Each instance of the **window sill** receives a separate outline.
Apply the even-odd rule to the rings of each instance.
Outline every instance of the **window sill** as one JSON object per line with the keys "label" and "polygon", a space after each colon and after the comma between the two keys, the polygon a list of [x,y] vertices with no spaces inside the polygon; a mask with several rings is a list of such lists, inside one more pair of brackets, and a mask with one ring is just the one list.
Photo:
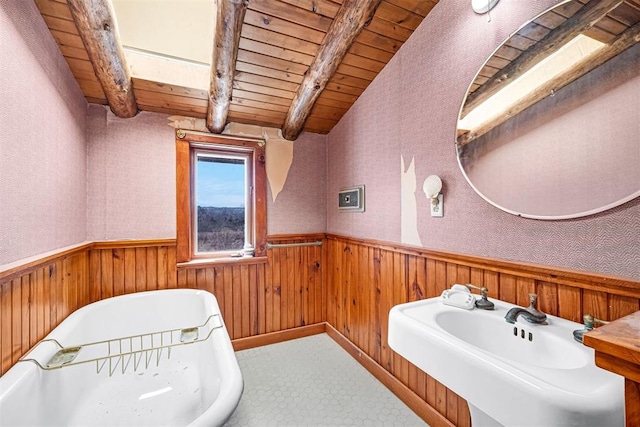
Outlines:
{"label": "window sill", "polygon": [[248,265],[263,264],[267,262],[267,256],[262,257],[226,257],[218,258],[196,259],[190,261],[177,263],[177,269],[183,269],[204,268],[213,266],[228,265]]}

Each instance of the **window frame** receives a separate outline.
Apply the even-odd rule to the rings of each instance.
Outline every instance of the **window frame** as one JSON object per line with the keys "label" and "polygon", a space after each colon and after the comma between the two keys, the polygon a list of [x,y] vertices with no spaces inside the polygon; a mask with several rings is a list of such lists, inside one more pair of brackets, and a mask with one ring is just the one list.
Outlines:
{"label": "window frame", "polygon": [[[212,135],[201,132],[178,129],[176,133],[176,243],[177,247],[176,262],[182,263],[223,260],[228,261],[262,257],[266,257],[266,180],[264,139],[254,138],[240,138],[221,135]],[[249,159],[247,166],[249,178],[246,183],[250,188],[249,200],[252,205],[244,208],[250,211],[250,220],[245,222],[245,227],[250,226],[254,253],[253,257],[231,257],[231,253],[226,251],[205,253],[196,253],[195,221],[195,186],[194,181],[196,152],[208,152],[226,153],[230,155],[248,155]]]}

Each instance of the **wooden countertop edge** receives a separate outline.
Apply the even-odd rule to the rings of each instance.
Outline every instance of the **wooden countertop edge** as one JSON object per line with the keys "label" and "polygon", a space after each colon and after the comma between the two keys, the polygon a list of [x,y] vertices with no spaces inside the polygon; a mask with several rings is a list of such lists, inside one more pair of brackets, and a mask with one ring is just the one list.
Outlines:
{"label": "wooden countertop edge", "polygon": [[604,353],[620,359],[640,366],[640,311],[638,311],[595,329],[584,336],[584,344],[592,348],[597,352]]}

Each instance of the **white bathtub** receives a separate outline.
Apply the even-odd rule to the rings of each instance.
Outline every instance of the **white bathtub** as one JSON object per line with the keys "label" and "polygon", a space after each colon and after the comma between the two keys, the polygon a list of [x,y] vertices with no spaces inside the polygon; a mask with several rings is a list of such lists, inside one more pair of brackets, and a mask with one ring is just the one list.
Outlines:
{"label": "white bathtub", "polygon": [[[54,369],[60,362],[50,360],[59,349],[54,342],[44,340],[25,356],[39,362],[45,369],[32,362],[23,361],[16,364],[0,378],[0,425],[5,426],[125,426],[185,426],[221,426],[235,409],[243,391],[242,376],[215,297],[206,291],[180,289],[138,293],[106,299],[79,309],[68,317],[44,339],[56,339],[65,348],[99,342],[83,346],[73,361]],[[174,330],[163,335],[151,333],[166,330]],[[129,336],[140,336],[129,340],[118,340]],[[197,330],[198,338],[192,328],[203,324]],[[111,357],[105,357],[110,347]],[[106,340],[114,340],[109,343],[99,343]]]}

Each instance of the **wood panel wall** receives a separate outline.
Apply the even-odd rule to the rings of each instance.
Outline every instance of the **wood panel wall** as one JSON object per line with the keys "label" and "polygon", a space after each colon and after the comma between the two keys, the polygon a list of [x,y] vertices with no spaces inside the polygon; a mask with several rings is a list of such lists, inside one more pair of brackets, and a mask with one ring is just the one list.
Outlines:
{"label": "wood panel wall", "polygon": [[83,246],[77,249],[60,255],[43,263],[32,263],[21,270],[0,278],[0,376],[25,353],[70,314],[74,311],[90,302],[90,289],[88,279],[88,261],[87,247]]}
{"label": "wood panel wall", "polygon": [[455,283],[468,283],[489,288],[489,298],[496,298],[515,304],[528,306],[528,293],[534,292],[539,295],[539,308],[544,312],[582,323],[582,314],[590,313],[601,319],[613,320],[640,309],[640,283],[576,272],[552,270],[548,268],[431,251],[424,251],[387,243],[329,235],[327,243],[327,322],[387,371],[434,409],[427,420],[432,425],[470,426],[470,418],[466,401],[392,351],[387,345],[388,313],[393,305],[437,296]]}
{"label": "wood panel wall", "polygon": [[[76,309],[95,301],[128,293],[171,288],[192,288],[208,290],[216,295],[231,339],[244,338],[324,322],[326,298],[323,285],[323,246],[268,249],[267,262],[218,263],[200,267],[196,265],[176,268],[176,240],[140,241],[93,243],[55,257],[29,264],[22,269],[0,274],[0,375],[4,373],[30,348]],[[323,240],[324,234],[297,236],[274,236],[269,243],[291,243]]]}
{"label": "wood panel wall", "polygon": [[176,249],[174,240],[106,242],[89,244],[0,274],[0,374],[5,372],[26,351],[76,309],[103,298],[140,291],[178,287],[203,289],[213,292],[218,299],[231,338],[237,340],[280,332],[303,326],[328,324],[344,336],[337,339],[344,346],[346,340],[373,361],[369,365],[395,378],[402,387],[399,394],[408,393],[421,407],[412,406],[433,426],[470,426],[468,407],[463,399],[392,351],[387,344],[388,312],[393,305],[438,295],[455,283],[471,283],[489,288],[489,297],[527,306],[529,292],[538,292],[540,308],[545,312],[580,322],[583,314],[590,313],[601,319],[614,320],[640,309],[640,283],[622,279],[454,254],[422,250],[381,242],[330,235],[310,235],[270,236],[269,243],[296,243],[322,240],[325,245],[269,249],[266,261],[183,266],[176,268]]}

